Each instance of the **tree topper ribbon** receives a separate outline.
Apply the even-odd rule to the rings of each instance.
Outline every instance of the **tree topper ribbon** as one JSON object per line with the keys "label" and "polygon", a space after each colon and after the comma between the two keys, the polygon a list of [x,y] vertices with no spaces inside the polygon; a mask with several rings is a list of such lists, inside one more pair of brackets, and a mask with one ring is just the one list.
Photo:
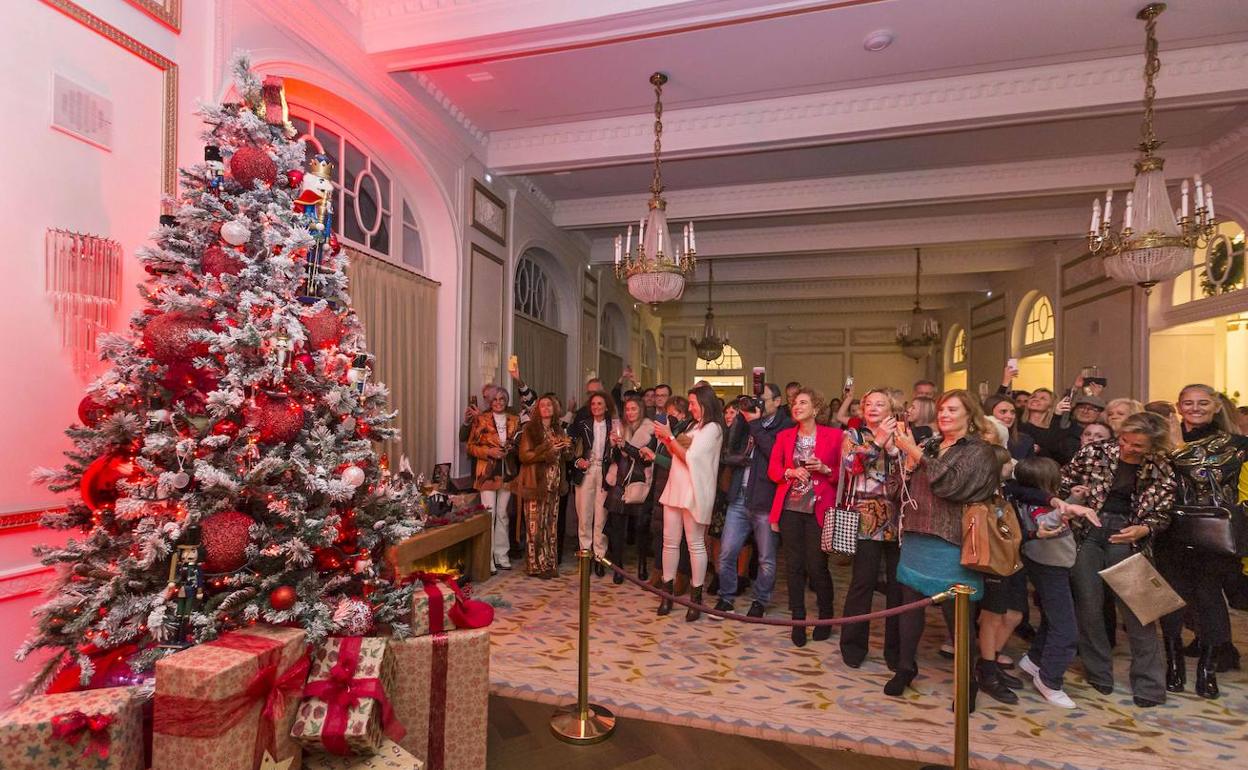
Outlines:
{"label": "tree topper ribbon", "polygon": [[55,738],[66,741],[75,747],[83,737],[87,736],[88,740],[83,748],[82,756],[87,759],[93,752],[103,759],[108,760],[110,743],[109,729],[115,719],[112,715],[102,714],[88,715],[78,709],[53,716],[51,720],[52,733]]}
{"label": "tree topper ribbon", "polygon": [[327,704],[326,715],[320,736],[322,744],[329,753],[347,756],[352,751],[346,740],[346,730],[350,709],[363,699],[370,698],[376,700],[381,711],[381,721],[383,732],[394,741],[400,741],[407,731],[395,718],[391,706],[379,678],[355,678],[359,666],[362,637],[340,637],[337,662],[330,670],[328,679],[307,682],[303,690],[304,697],[319,698]]}

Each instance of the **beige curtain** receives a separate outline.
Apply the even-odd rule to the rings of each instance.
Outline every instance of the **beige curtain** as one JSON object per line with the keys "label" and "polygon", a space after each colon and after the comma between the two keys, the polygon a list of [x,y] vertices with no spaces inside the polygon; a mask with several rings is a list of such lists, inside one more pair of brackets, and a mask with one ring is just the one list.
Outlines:
{"label": "beige curtain", "polygon": [[375,357],[372,376],[389,387],[391,409],[398,411],[396,425],[401,431],[400,440],[385,443],[382,450],[389,455],[392,468],[397,472],[400,456],[406,454],[415,472],[430,474],[435,463],[436,347],[437,300],[440,284],[417,275],[406,269],[367,254],[347,248],[351,258],[348,272],[352,305],[364,327],[369,352]]}
{"label": "beige curtain", "polygon": [[566,397],[566,361],[567,339],[566,335],[516,313],[514,317],[513,342],[513,352],[519,359],[522,375],[527,384],[539,395],[548,392],[555,392],[562,402]]}

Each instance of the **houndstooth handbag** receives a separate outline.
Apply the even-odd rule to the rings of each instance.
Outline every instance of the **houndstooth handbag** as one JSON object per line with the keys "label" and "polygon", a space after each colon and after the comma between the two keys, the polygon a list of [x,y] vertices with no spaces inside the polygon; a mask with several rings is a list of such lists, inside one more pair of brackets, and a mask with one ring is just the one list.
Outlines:
{"label": "houndstooth handbag", "polygon": [[848,472],[843,466],[839,472],[835,505],[826,513],[821,531],[820,545],[822,552],[854,556],[856,550],[861,516],[852,501],[846,499],[845,478]]}

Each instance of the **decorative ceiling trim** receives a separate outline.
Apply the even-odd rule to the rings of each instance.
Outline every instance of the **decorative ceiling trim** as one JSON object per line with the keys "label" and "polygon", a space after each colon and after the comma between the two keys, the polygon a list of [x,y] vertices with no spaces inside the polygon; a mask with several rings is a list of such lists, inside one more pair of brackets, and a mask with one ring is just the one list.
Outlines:
{"label": "decorative ceiling trim", "polygon": [[[669,211],[679,211],[679,219],[761,215],[858,209],[868,206],[950,202],[1007,197],[1024,197],[1129,187],[1132,181],[1129,171],[1136,156],[1133,152],[1108,155],[1086,156],[807,179],[665,191]],[[637,210],[644,209],[645,195],[630,194],[556,201],[555,225],[568,228],[620,225],[631,221]],[[1200,172],[1199,150],[1188,148],[1166,152],[1166,176],[1177,179]]]}
{"label": "decorative ceiling trim", "polygon": [[[777,277],[770,280],[759,280],[749,283],[734,283],[716,287],[715,298],[717,310],[720,302],[765,300],[770,301],[786,301],[790,299],[823,299],[903,297],[909,299],[908,306],[912,303],[913,287],[909,282],[900,281],[893,277],[880,277],[794,281]],[[935,295],[958,293],[983,292],[990,288],[986,275],[966,274],[950,276],[934,276],[925,281],[924,302],[929,293]],[[700,285],[692,285],[686,288],[685,300],[695,306],[705,293]]]}
{"label": "decorative ceiling trim", "polygon": [[438,88],[428,76],[423,73],[414,73],[413,76],[418,84],[427,92],[448,115],[480,143],[484,146],[488,144],[489,136],[474,123],[458,106],[454,104],[448,96]]}
{"label": "decorative ceiling trim", "polygon": [[[968,125],[983,126],[1080,114],[1102,114],[1136,106],[1142,79],[1138,54],[1101,59],[1040,66],[694,108],[667,110],[664,122],[665,150],[673,159],[745,148],[759,149],[865,139]],[[652,120],[646,115],[641,114],[491,132],[488,164],[503,174],[641,161],[648,153]],[[1165,103],[1203,102],[1243,93],[1248,77],[1248,41],[1166,51]]]}
{"label": "decorative ceiling trim", "polygon": [[[757,259],[716,259],[716,286],[740,283],[756,284],[769,279],[782,279],[788,281],[870,278],[906,279],[907,284],[912,283],[914,268],[913,247],[898,251],[863,254],[832,254],[793,256],[771,255]],[[1030,246],[1020,244],[1015,246],[997,247],[970,245],[963,249],[924,249],[924,276],[944,276],[1013,271],[1033,267],[1036,255]],[[703,262],[693,276],[690,285],[699,286],[705,283],[708,274]]]}
{"label": "decorative ceiling trim", "polygon": [[181,33],[182,0],[126,0],[131,4],[176,33]]}

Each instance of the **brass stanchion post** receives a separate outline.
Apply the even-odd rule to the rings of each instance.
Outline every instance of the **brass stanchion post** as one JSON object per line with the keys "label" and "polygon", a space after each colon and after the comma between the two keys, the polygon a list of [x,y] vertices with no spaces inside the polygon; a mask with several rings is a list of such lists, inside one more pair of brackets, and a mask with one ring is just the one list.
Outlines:
{"label": "brass stanchion post", "polygon": [[578,653],[578,678],[577,703],[558,709],[551,719],[551,730],[555,737],[565,742],[578,745],[591,745],[605,740],[615,731],[616,719],[613,713],[604,707],[589,702],[588,686],[590,603],[590,575],[593,555],[589,550],[578,550],[580,587],[579,604]]}
{"label": "brass stanchion post", "polygon": [[[940,596],[953,595],[955,604],[954,642],[955,656],[954,661],[955,677],[954,704],[954,745],[952,770],[969,770],[969,718],[971,706],[971,658],[972,654],[971,605],[972,587],[959,584]],[[930,765],[922,770],[941,770],[948,766]]]}

